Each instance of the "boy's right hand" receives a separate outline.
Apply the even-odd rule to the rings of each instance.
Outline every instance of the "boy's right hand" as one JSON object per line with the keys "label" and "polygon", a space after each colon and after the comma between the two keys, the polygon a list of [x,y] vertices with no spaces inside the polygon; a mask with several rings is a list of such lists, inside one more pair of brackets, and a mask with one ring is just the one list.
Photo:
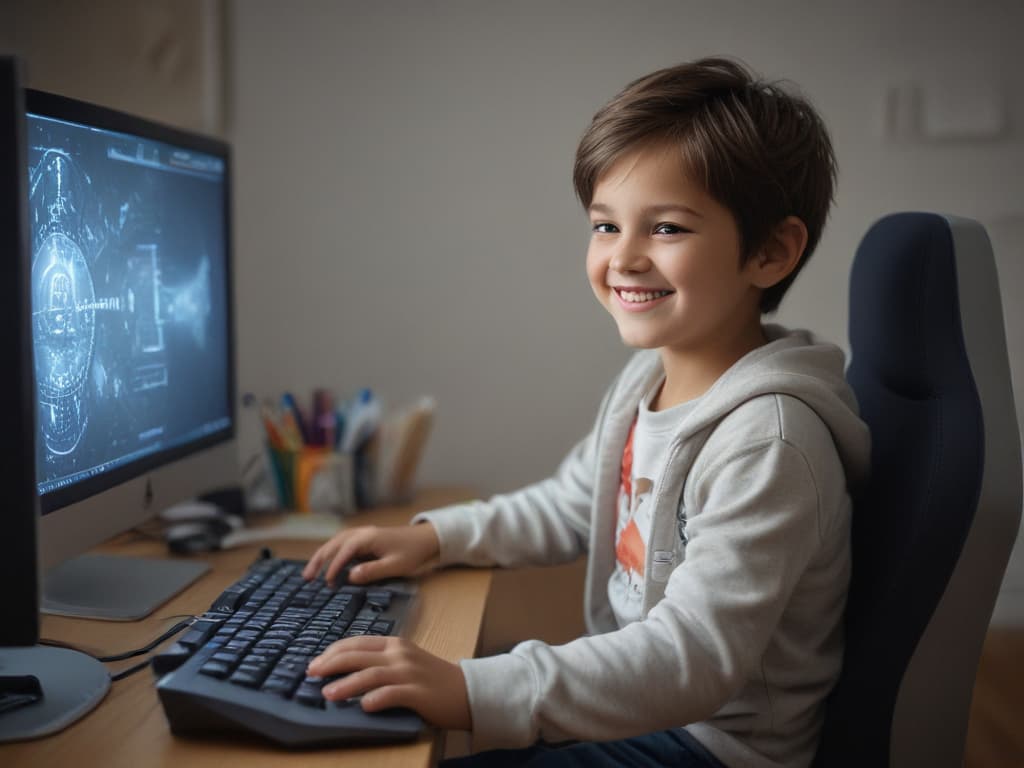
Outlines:
{"label": "boy's right hand", "polygon": [[352,584],[359,584],[389,578],[408,576],[417,572],[440,554],[440,544],[434,526],[427,521],[415,525],[387,527],[365,526],[343,530],[320,547],[306,564],[302,575],[306,580],[314,579],[325,566],[324,580],[332,586],[338,574],[347,563],[355,557],[369,559],[351,568],[348,579]]}

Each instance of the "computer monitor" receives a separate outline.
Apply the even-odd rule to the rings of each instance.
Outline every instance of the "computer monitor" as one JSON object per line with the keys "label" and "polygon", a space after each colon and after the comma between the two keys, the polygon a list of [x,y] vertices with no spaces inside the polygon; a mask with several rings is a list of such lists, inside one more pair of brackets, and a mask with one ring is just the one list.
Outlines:
{"label": "computer monitor", "polygon": [[24,100],[18,60],[0,55],[0,264],[0,328],[0,397],[6,406],[0,413],[0,432],[8,442],[4,461],[0,462],[0,486],[4,498],[0,521],[0,581],[3,591],[3,619],[0,623],[0,742],[43,736],[66,727],[95,707],[108,691],[111,679],[102,664],[85,654],[66,649],[39,646],[37,542],[38,498],[35,485],[35,415],[31,325],[30,274],[26,188],[22,182],[26,165]]}
{"label": "computer monitor", "polygon": [[186,561],[81,555],[86,549],[149,518],[163,507],[239,482],[235,430],[233,319],[231,294],[229,150],[224,142],[64,97],[27,90],[27,204],[31,266],[30,282],[37,418],[35,470],[42,515],[39,529],[44,611],[111,619],[134,619],[146,614],[207,570],[204,564]]}

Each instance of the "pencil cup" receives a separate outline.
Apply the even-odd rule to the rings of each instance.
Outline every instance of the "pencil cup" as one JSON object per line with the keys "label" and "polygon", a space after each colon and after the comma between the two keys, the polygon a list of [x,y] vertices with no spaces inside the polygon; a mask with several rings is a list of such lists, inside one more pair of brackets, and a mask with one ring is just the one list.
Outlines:
{"label": "pencil cup", "polygon": [[322,447],[306,446],[299,450],[283,450],[268,446],[268,452],[276,483],[281,507],[302,512],[329,512],[341,515],[351,514],[356,508],[353,481],[353,462],[351,454],[334,451]]}

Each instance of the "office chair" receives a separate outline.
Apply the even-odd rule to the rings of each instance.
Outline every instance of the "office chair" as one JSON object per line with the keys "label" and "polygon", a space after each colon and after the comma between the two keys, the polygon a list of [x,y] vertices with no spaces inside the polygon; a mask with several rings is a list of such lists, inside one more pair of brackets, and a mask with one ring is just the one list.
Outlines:
{"label": "office chair", "polygon": [[983,642],[1021,517],[1022,475],[1020,440],[1012,392],[998,281],[991,247],[983,226],[968,219],[925,213],[900,213],[882,218],[868,230],[856,252],[850,283],[849,332],[852,355],[847,375],[872,434],[872,475],[864,487],[854,490],[852,579],[846,618],[846,648],[842,675],[829,700],[815,767],[936,768],[962,765],[973,685]]}

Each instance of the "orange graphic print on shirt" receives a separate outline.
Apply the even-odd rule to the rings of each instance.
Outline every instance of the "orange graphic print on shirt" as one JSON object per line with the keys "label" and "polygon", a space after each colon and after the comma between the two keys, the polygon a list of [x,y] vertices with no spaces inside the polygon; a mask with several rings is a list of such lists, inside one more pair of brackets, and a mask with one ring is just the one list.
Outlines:
{"label": "orange graphic print on shirt", "polygon": [[632,588],[637,591],[642,583],[645,563],[646,542],[638,522],[637,513],[643,503],[648,497],[653,487],[652,481],[647,478],[633,478],[633,443],[635,427],[635,421],[630,430],[624,450],[621,468],[618,519],[615,550],[618,563],[627,576]]}
{"label": "orange graphic print on shirt", "polygon": [[616,558],[623,569],[632,575],[642,576],[644,571],[645,557],[645,546],[638,529],[635,520],[630,519],[620,534],[616,547]]}

